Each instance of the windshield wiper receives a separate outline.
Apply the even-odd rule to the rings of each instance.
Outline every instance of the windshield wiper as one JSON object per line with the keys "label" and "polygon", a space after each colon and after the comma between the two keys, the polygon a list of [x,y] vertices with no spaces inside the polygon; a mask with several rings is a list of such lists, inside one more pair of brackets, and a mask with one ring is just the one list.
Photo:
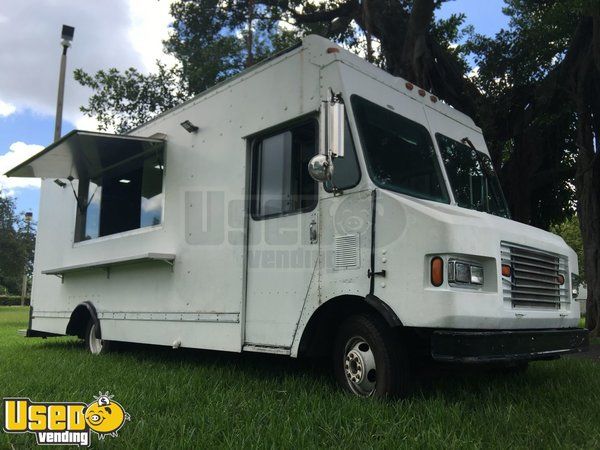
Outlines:
{"label": "windshield wiper", "polygon": [[[485,154],[477,150],[473,143],[468,137],[461,138],[461,142],[469,147],[473,150],[475,157],[480,165],[483,173],[486,178],[486,182],[493,182],[497,180],[499,192],[497,193],[500,197],[499,201],[503,204],[499,205],[503,210],[505,217],[510,219],[510,212],[502,189],[494,169],[490,158]],[[487,163],[488,162],[484,160],[483,155],[490,161],[491,167],[488,167]],[[489,173],[491,169],[492,173]]]}
{"label": "windshield wiper", "polygon": [[478,151],[477,150],[472,142],[468,137],[465,137],[461,139],[461,141],[462,143],[467,145],[472,149],[476,151]]}

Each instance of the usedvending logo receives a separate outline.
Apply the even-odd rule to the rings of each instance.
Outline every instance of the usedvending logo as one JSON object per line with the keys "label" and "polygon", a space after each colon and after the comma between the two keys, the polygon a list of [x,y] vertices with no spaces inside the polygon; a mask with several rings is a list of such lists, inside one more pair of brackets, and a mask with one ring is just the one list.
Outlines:
{"label": "usedvending logo", "polygon": [[112,437],[117,437],[119,431],[131,417],[119,403],[114,400],[112,394],[100,392],[98,397],[94,396],[94,401],[88,404],[80,402],[33,402],[28,398],[4,398],[4,431],[8,433],[35,433],[37,445],[68,445],[89,446],[91,442],[91,433],[95,433],[99,439],[104,439],[108,434]]}

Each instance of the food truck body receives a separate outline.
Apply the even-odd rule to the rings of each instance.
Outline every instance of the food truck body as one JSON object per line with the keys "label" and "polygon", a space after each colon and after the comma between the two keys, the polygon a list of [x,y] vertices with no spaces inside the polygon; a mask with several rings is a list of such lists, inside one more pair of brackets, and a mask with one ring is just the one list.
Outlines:
{"label": "food truck body", "polygon": [[586,348],[587,332],[578,329],[579,307],[574,298],[578,271],[576,254],[558,236],[511,220],[481,132],[471,119],[420,88],[388,74],[322,38],[310,35],[297,47],[257,65],[122,136],[75,130],[8,174],[43,178],[28,336],[76,335],[85,339],[91,352],[100,353],[117,341],[239,352],[246,351],[298,356],[320,354],[331,356],[339,383],[358,396],[403,394],[408,391],[411,361],[420,356],[447,362],[491,363],[522,369],[529,360],[552,358]]}

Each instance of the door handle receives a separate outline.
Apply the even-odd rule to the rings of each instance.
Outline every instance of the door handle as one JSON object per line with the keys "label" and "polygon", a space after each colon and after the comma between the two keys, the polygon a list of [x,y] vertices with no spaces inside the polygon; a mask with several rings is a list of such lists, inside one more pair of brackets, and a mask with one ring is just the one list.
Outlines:
{"label": "door handle", "polygon": [[317,222],[315,217],[313,217],[310,223],[309,228],[309,232],[310,244],[316,244],[318,241],[318,233]]}

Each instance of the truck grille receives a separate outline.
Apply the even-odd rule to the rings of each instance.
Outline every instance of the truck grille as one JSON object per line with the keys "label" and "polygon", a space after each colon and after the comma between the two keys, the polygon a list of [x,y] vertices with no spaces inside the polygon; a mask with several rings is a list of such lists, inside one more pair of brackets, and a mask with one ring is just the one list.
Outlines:
{"label": "truck grille", "polygon": [[[529,308],[560,309],[562,304],[569,303],[568,288],[569,281],[567,259],[568,258],[528,247],[510,243],[502,242],[501,247],[502,264],[508,264],[512,268],[510,277],[503,277],[503,288],[504,300],[511,303],[513,308]],[[558,280],[558,274],[562,274],[566,278],[562,287]]]}

